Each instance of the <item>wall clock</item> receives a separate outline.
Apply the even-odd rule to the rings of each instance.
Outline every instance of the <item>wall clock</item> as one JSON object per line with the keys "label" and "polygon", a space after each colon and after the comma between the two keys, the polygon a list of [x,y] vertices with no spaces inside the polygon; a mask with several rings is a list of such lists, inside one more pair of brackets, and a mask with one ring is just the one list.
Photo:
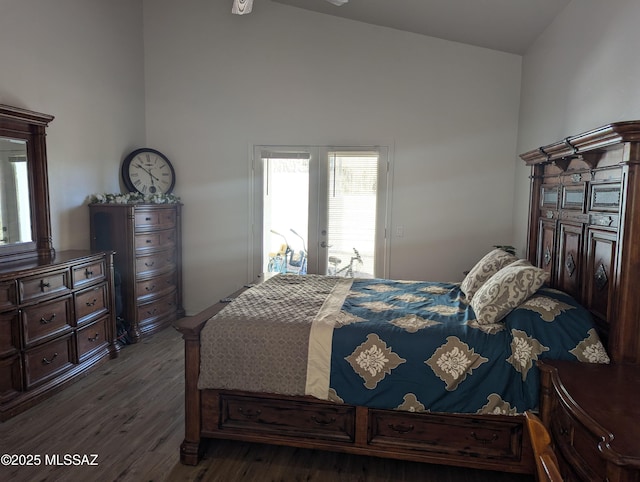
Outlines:
{"label": "wall clock", "polygon": [[172,192],[175,184],[175,172],[171,163],[167,157],[159,151],[148,148],[140,148],[127,155],[123,162],[121,172],[124,185],[131,192],[138,192],[146,195],[161,194],[168,194]]}

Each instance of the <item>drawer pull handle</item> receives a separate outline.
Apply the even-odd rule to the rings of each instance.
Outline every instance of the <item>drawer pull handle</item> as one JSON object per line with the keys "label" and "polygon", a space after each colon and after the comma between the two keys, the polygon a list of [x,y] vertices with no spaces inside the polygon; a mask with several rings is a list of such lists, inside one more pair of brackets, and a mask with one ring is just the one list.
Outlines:
{"label": "drawer pull handle", "polygon": [[144,241],[148,244],[152,243],[152,240],[151,239],[147,239]]}
{"label": "drawer pull handle", "polygon": [[91,278],[93,275],[93,271],[88,268],[85,269],[85,274],[86,278]]}
{"label": "drawer pull handle", "polygon": [[54,313],[47,319],[41,316],[40,323],[43,324],[48,324],[52,322],[56,317],[56,313]]}
{"label": "drawer pull handle", "polygon": [[93,301],[89,302],[86,302],[86,306],[91,307],[96,305],[97,301],[96,297],[95,299],[94,297]]}
{"label": "drawer pull handle", "polygon": [[470,435],[473,439],[481,443],[487,444],[492,442],[498,439],[498,434],[494,433],[492,434],[491,438],[487,438],[479,437],[476,433],[472,431]]}
{"label": "drawer pull handle", "polygon": [[90,342],[94,342],[98,340],[99,338],[99,333],[96,333],[94,337],[89,337],[88,340]]}
{"label": "drawer pull handle", "polygon": [[155,263],[156,262],[152,261],[150,262],[146,262],[143,264],[147,267],[153,267]]}
{"label": "drawer pull handle", "polygon": [[152,315],[153,315],[157,312],[157,308],[152,309],[154,310],[147,310],[147,314]]}
{"label": "drawer pull handle", "polygon": [[316,417],[315,415],[310,418],[317,424],[326,426],[331,424],[335,422],[336,420],[336,418],[335,417],[331,417],[330,419],[325,420],[321,420]]}
{"label": "drawer pull handle", "polygon": [[569,430],[565,427],[560,427],[560,434],[561,436],[565,436],[569,435]]}
{"label": "drawer pull handle", "polygon": [[43,293],[45,290],[45,288],[49,288],[50,287],[50,283],[45,281],[46,280],[41,280],[40,283],[40,288]]}
{"label": "drawer pull handle", "polygon": [[389,424],[388,427],[392,430],[401,434],[409,433],[410,432],[414,430],[414,425],[401,425]]}
{"label": "drawer pull handle", "polygon": [[43,357],[42,362],[43,365],[48,365],[52,363],[58,356],[58,354],[59,353],[55,352],[50,360],[45,357]]}
{"label": "drawer pull handle", "polygon": [[261,410],[253,410],[249,409],[245,411],[242,407],[238,407],[238,412],[248,419],[252,419],[257,418],[260,414],[261,416]]}
{"label": "drawer pull handle", "polygon": [[145,221],[151,221],[152,218],[151,217],[147,217],[146,216]]}
{"label": "drawer pull handle", "polygon": [[145,287],[146,291],[151,292],[149,291],[154,291],[155,289],[155,285],[150,285],[152,286],[147,286]]}

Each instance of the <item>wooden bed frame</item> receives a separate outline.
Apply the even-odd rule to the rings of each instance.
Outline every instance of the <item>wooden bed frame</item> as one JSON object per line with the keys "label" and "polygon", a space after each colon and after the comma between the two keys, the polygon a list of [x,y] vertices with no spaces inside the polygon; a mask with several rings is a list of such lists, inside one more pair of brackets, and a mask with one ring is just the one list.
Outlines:
{"label": "wooden bed frame", "polygon": [[[570,293],[591,311],[614,361],[640,363],[640,297],[635,292],[640,281],[640,243],[633,244],[640,236],[640,121],[616,123],[522,154],[522,158],[532,169],[527,258],[549,272],[551,286]],[[181,446],[181,462],[195,466],[203,454],[205,439],[226,439],[282,445],[517,473],[534,473],[535,467],[525,416],[513,416],[428,413],[414,413],[337,404],[312,398],[223,390],[199,390],[197,386],[200,364],[200,332],[208,319],[224,307],[226,303],[220,302],[195,315],[181,319],[175,324],[185,340],[185,438]],[[230,296],[236,297],[244,288]]]}

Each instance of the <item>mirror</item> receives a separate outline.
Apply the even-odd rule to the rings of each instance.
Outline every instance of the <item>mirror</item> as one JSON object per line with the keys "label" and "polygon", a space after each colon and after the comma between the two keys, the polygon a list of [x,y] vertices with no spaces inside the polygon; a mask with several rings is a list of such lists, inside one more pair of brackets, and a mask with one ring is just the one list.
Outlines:
{"label": "mirror", "polygon": [[27,151],[26,141],[20,139],[4,138],[0,137],[0,245],[29,242],[33,240],[31,229],[31,207],[29,185]]}
{"label": "mirror", "polygon": [[14,262],[36,258],[49,259],[54,256],[51,233],[49,206],[45,129],[54,116],[0,104],[0,263]]}

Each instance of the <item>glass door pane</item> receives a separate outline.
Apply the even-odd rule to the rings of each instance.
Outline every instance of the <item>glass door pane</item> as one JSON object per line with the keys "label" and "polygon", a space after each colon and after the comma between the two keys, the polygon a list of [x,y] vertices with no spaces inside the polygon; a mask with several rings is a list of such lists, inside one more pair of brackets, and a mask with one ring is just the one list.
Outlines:
{"label": "glass door pane", "polygon": [[262,230],[264,251],[262,256],[264,272],[275,272],[305,274],[307,270],[307,242],[309,203],[310,156],[306,153],[277,153],[263,153],[263,223]]}
{"label": "glass door pane", "polygon": [[328,156],[327,211],[327,274],[348,277],[374,277],[379,157],[377,152],[347,152],[329,151]]}

